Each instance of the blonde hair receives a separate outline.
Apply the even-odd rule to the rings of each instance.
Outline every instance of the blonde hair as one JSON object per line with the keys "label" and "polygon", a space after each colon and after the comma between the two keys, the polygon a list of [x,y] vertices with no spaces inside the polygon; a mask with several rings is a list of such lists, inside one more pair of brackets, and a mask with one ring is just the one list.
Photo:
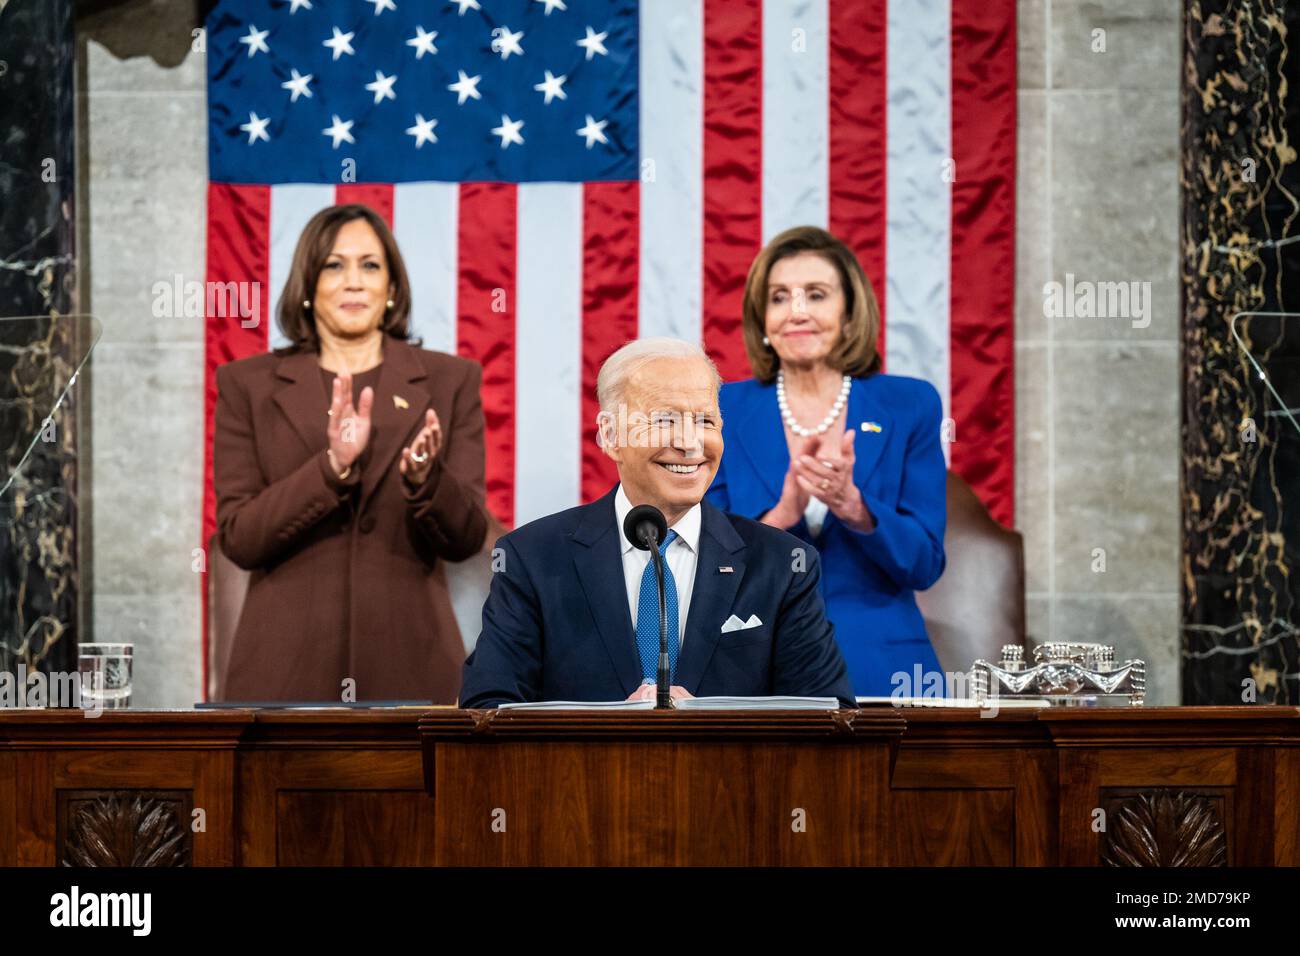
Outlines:
{"label": "blonde hair", "polygon": [[855,255],[845,243],[826,230],[812,226],[798,226],[784,231],[773,238],[754,259],[747,277],[742,310],[743,339],[752,372],[757,379],[766,384],[775,380],[780,358],[764,343],[769,274],[776,262],[803,252],[815,253],[837,268],[845,298],[845,319],[839,341],[828,357],[828,363],[838,371],[856,376],[878,371],[881,364],[876,348],[880,329],[879,307],[871,284]]}

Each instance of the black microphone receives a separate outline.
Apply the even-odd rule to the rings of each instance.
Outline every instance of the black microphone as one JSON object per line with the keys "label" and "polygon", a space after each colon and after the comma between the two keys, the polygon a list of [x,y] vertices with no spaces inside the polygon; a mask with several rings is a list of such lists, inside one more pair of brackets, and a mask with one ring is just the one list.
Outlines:
{"label": "black microphone", "polygon": [[670,687],[670,673],[663,559],[659,552],[658,545],[667,536],[667,522],[661,511],[652,505],[642,504],[632,508],[624,520],[623,533],[636,548],[649,551],[655,567],[657,584],[660,628],[660,652],[657,671],[657,682],[656,709],[671,709]]}
{"label": "black microphone", "polygon": [[657,547],[658,542],[662,541],[667,534],[667,522],[662,512],[652,505],[644,504],[631,508],[623,523],[623,531],[630,543],[642,550],[649,550]]}

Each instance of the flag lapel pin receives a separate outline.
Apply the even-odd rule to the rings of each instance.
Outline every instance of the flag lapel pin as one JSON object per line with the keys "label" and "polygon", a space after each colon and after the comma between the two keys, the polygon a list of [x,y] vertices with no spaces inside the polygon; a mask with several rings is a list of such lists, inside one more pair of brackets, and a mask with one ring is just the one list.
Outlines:
{"label": "flag lapel pin", "polygon": [[865,421],[861,423],[861,430],[869,432],[878,433],[882,432],[882,426],[875,422]]}
{"label": "flag lapel pin", "polygon": [[401,409],[405,409],[409,408],[409,404],[405,399],[398,395],[393,395],[393,402],[395,407]]}
{"label": "flag lapel pin", "polygon": [[718,571],[722,573],[728,574],[733,573],[733,566],[719,566]]}

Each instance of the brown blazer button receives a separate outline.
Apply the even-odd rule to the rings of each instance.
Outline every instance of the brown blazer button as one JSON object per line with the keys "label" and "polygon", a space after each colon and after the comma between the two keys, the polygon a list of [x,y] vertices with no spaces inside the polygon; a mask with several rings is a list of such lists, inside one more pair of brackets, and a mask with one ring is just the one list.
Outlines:
{"label": "brown blazer button", "polygon": [[367,534],[373,531],[375,526],[375,521],[373,517],[369,515],[364,515],[359,522],[359,528],[361,532]]}

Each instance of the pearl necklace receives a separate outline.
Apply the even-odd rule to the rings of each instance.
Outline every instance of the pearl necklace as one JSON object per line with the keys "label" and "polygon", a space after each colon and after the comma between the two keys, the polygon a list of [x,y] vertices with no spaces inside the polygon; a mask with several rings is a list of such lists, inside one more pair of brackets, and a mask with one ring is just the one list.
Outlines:
{"label": "pearl necklace", "polygon": [[815,429],[803,428],[794,418],[789,408],[786,397],[782,370],[778,370],[776,385],[777,404],[787,427],[797,436],[806,437],[824,434],[838,418],[846,403],[850,393],[852,379],[848,374],[844,375],[841,389],[837,398],[826,417]]}

